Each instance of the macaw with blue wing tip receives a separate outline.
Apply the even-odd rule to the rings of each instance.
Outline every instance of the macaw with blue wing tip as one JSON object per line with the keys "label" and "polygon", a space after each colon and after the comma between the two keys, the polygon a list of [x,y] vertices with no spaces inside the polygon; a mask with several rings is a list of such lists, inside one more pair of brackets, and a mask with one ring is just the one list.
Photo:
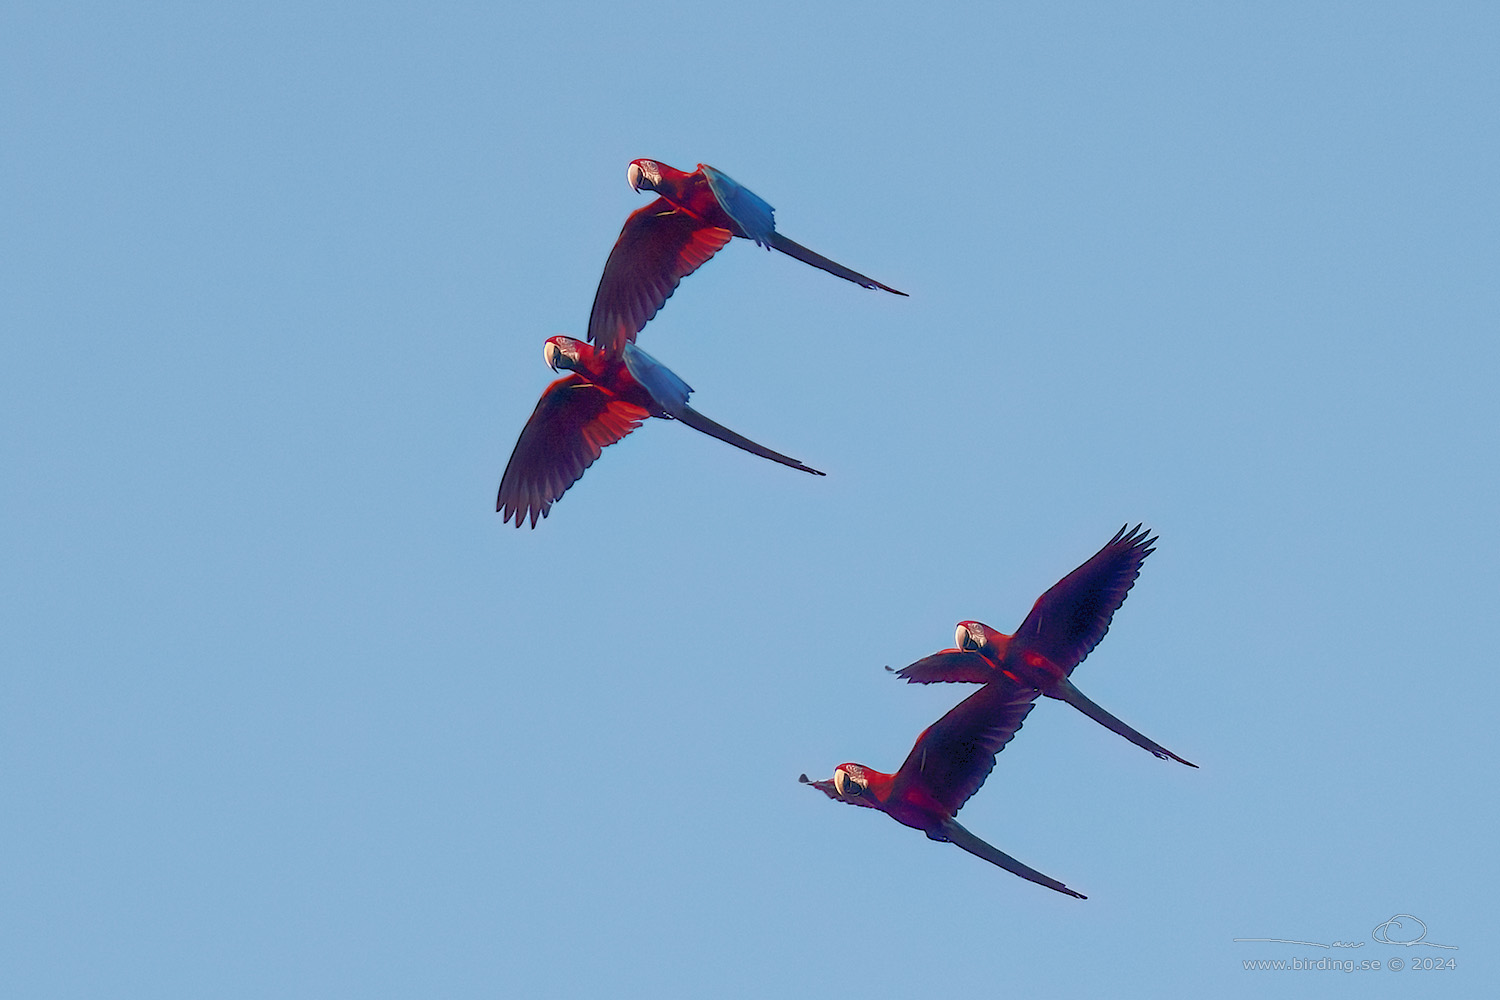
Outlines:
{"label": "macaw with blue wing tip", "polygon": [[1123,604],[1156,540],[1139,525],[1130,532],[1124,526],[1100,551],[1041,595],[1014,636],[975,621],[961,622],[956,629],[956,648],[941,650],[894,673],[910,683],[958,682],[989,683],[1001,678],[1033,688],[1048,697],[1066,702],[1106,727],[1162,759],[1170,758],[1191,767],[1197,767],[1141,734],[1083,695],[1070,680],[1070,674],[1105,636],[1116,611]]}
{"label": "macaw with blue wing tip", "polygon": [[858,763],[839,764],[832,778],[812,782],[804,773],[799,780],[846,804],[878,809],[900,823],[923,831],[929,839],[953,844],[986,861],[1040,885],[1077,898],[1087,898],[1061,882],[1030,868],[984,841],[959,824],[954,816],[986,780],[995,764],[996,756],[1016,733],[1035,703],[1036,690],[1001,679],[985,686],[956,706],[923,732],[896,774],[887,774]]}
{"label": "macaw with blue wing tip", "polygon": [[547,386],[523,430],[503,475],[495,509],[519,528],[528,515],[533,528],[570,486],[580,478],[605,447],[622,439],[649,417],[676,419],[691,427],[761,457],[822,477],[824,473],[762,446],[705,417],[686,403],[693,389],[662,363],[629,342],[616,357],[610,357],[588,345],[570,337],[556,336],[545,341],[544,358],[553,371],[565,369],[571,373]]}
{"label": "macaw with blue wing tip", "polygon": [[655,192],[659,198],[629,216],[607,260],[590,317],[587,339],[610,356],[617,356],[671,296],[682,279],[696,270],[734,237],[747,238],[867,288],[906,294],[828,259],[779,234],[774,228],[774,211],[769,204],[715,168],[702,164],[691,174],[650,159],[636,159],[628,167],[628,180],[633,190]]}

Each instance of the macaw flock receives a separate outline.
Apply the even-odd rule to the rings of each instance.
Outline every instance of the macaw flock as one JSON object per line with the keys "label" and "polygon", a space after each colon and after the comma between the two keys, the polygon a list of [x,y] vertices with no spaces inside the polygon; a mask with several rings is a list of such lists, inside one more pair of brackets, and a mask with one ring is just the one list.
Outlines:
{"label": "macaw flock", "polygon": [[[496,508],[504,520],[534,527],[607,447],[633,431],[648,417],[674,419],[753,454],[816,476],[824,473],[730,431],[687,405],[691,387],[635,344],[638,334],[684,279],[736,237],[752,240],[864,287],[905,294],[809,250],[776,231],[772,206],[721,172],[702,163],[690,174],[646,158],[630,163],[627,178],[633,190],[654,192],[658,198],[629,216],[607,260],[590,316],[586,343],[562,335],[549,338],[543,347],[546,364],[569,373],[548,385],[522,431],[500,482]],[[996,760],[1041,696],[1063,701],[1157,757],[1196,767],[1124,723],[1085,696],[1069,676],[1103,638],[1157,540],[1139,525],[1121,529],[1105,546],[1040,596],[1013,636],[972,620],[958,624],[954,648],[944,649],[895,672],[909,683],[957,682],[983,685],[921,733],[895,774],[854,763],[841,763],[827,780],[799,779],[838,801],[872,809],[1040,885],[1077,898],[1087,897],[986,843],[957,822],[955,815],[984,782]]]}

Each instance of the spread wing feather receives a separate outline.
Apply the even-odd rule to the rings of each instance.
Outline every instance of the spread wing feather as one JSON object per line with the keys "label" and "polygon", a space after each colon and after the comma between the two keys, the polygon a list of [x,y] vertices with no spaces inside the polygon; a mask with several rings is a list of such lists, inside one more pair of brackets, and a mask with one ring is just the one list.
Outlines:
{"label": "spread wing feather", "polygon": [[617,357],[676,290],[681,280],[707,261],[733,237],[729,230],[705,225],[701,220],[672,206],[666,199],[659,198],[629,216],[607,260],[590,316],[587,339],[610,357]]}
{"label": "spread wing feather", "polygon": [[998,672],[978,653],[951,647],[923,658],[894,673],[908,682],[925,684],[943,682],[976,683],[987,683],[996,678]]}
{"label": "spread wing feather", "polygon": [[1114,614],[1122,604],[1137,578],[1143,561],[1154,549],[1155,538],[1139,525],[1134,529],[1122,528],[1100,551],[1044,593],[1037,601],[1012,640],[1023,649],[1039,652],[1068,674],[1095,648],[1107,632]]}
{"label": "spread wing feather", "polygon": [[1032,708],[1038,692],[1006,681],[996,681],[988,684],[961,702],[921,734],[895,778],[893,798],[909,787],[922,787],[952,814],[957,813],[968,799],[980,788],[995,764],[995,757],[1013,737]]}
{"label": "spread wing feather", "polygon": [[650,415],[644,408],[626,401],[573,373],[548,385],[522,432],[500,482],[496,510],[503,515],[502,522],[513,519],[517,528],[529,516],[531,528],[548,515],[550,508],[599,456],[603,448],[631,433]]}

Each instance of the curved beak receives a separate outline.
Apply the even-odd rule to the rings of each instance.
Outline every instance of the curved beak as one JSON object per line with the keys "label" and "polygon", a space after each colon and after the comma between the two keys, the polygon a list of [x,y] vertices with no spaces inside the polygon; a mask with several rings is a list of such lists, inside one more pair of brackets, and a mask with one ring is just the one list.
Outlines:
{"label": "curved beak", "polygon": [[955,638],[955,644],[958,649],[969,652],[977,651],[983,644],[983,635],[977,637],[973,635],[969,627],[962,624],[956,627]]}
{"label": "curved beak", "polygon": [[544,360],[547,364],[554,372],[558,371],[558,360],[561,354],[560,349],[550,340],[544,344]]}
{"label": "curved beak", "polygon": [[645,179],[644,172],[639,165],[635,163],[631,163],[628,168],[627,175],[628,182],[633,191],[639,192]]}

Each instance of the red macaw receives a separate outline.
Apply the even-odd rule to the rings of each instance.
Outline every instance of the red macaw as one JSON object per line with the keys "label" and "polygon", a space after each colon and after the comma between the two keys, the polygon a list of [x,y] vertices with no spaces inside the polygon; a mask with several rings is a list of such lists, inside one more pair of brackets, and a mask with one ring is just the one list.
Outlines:
{"label": "red macaw", "polygon": [[989,683],[1001,677],[1038,690],[1044,696],[1067,702],[1091,718],[1162,759],[1170,758],[1192,767],[1198,766],[1172,753],[1119,720],[1083,695],[1069,679],[1071,672],[1097,646],[1137,578],[1143,562],[1157,539],[1138,525],[1132,532],[1123,527],[1100,551],[1044,593],[1013,636],[976,621],[963,621],[956,627],[956,648],[942,650],[894,673],[912,683],[954,682]]}
{"label": "red macaw", "polygon": [[589,345],[569,337],[557,336],[547,339],[543,357],[553,370],[567,369],[572,373],[549,384],[522,431],[500,483],[496,510],[519,528],[528,514],[533,528],[570,486],[580,478],[605,447],[625,437],[648,417],[671,418],[751,453],[820,477],[824,473],[762,446],[705,417],[686,403],[692,389],[683,380],[634,344],[626,344],[620,356],[611,358]]}
{"label": "red macaw", "polygon": [[1036,691],[1002,679],[986,685],[955,707],[922,733],[897,773],[890,775],[856,763],[839,764],[832,778],[812,782],[804,773],[799,780],[844,803],[878,809],[904,825],[921,830],[932,840],[950,842],[978,857],[1036,883],[1081,899],[1086,897],[994,848],[960,825],[954,816],[985,781],[994,766],[996,756],[1014,735],[1035,703]]}
{"label": "red macaw", "polygon": [[610,355],[618,355],[626,342],[631,342],[681,282],[736,236],[750,239],[868,288],[878,288],[900,295],[905,294],[815,253],[774,231],[773,207],[720,171],[701,163],[691,175],[650,159],[636,159],[629,165],[627,178],[633,190],[655,191],[660,197],[629,216],[607,260],[590,317],[587,339]]}

